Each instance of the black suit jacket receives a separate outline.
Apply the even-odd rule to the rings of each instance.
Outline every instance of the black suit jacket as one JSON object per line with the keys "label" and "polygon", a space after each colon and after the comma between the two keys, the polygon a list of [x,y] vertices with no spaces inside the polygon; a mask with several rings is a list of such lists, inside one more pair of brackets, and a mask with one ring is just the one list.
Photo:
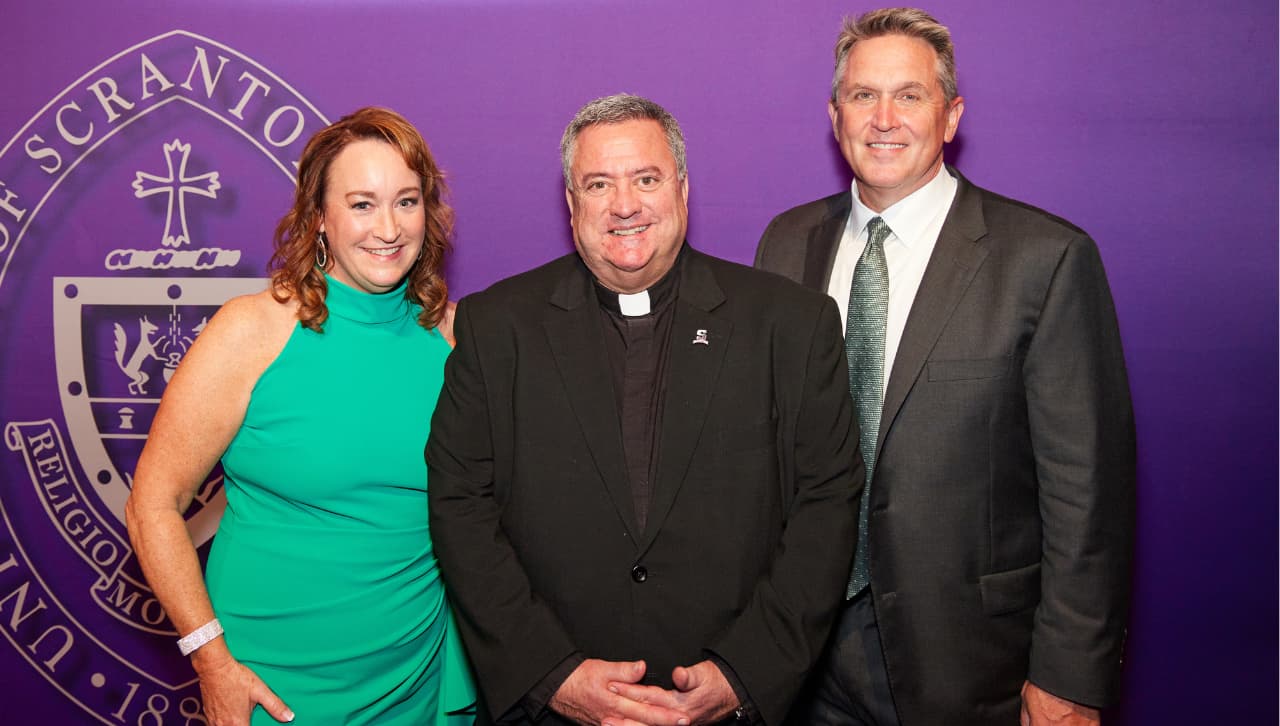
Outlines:
{"label": "black suit jacket", "polygon": [[[1015,723],[1024,678],[1061,697],[1096,706],[1115,699],[1129,598],[1134,512],[1135,443],[1129,390],[1113,304],[1096,247],[1086,234],[1059,217],[980,189],[949,168],[960,184],[909,314],[885,393],[870,502],[869,551],[873,596],[894,698],[904,725]],[[789,210],[773,220],[760,241],[755,264],[824,291],[852,201],[849,191]]]}
{"label": "black suit jacket", "polygon": [[458,346],[449,358],[427,449],[432,538],[489,713],[503,714],[567,655],[647,662],[651,682],[670,688],[670,670],[717,655],[730,666],[767,723],[779,723],[821,649],[848,574],[862,477],[838,318],[833,301],[784,279],[687,250],[674,314],[665,412],[658,435],[658,464],[646,529],[637,529],[624,461],[619,420],[592,278],[575,254],[501,282],[459,302],[455,327]]}

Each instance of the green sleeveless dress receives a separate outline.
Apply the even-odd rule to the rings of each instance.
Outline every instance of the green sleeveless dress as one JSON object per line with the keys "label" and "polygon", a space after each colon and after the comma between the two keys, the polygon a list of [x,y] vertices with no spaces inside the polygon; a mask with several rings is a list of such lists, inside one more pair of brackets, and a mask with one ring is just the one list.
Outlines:
{"label": "green sleeveless dress", "polygon": [[[450,347],[437,330],[426,331],[415,321],[420,309],[406,300],[403,286],[384,295],[365,294],[328,277],[327,317],[322,334],[297,326],[283,350],[255,385],[242,426],[223,456],[227,507],[207,562],[206,581],[231,654],[261,677],[296,714],[295,725],[376,724],[383,726],[472,723],[473,716],[454,713],[474,703],[474,686],[449,612],[428,528],[427,477],[423,452]],[[252,724],[276,723],[258,706]]]}

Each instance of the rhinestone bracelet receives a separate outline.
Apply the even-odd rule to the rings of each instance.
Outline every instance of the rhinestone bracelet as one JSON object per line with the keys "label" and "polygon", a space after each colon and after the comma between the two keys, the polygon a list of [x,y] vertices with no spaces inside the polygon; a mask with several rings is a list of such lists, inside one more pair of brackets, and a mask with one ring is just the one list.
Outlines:
{"label": "rhinestone bracelet", "polygon": [[213,640],[224,632],[219,620],[215,618],[178,640],[177,644],[182,655],[186,656]]}

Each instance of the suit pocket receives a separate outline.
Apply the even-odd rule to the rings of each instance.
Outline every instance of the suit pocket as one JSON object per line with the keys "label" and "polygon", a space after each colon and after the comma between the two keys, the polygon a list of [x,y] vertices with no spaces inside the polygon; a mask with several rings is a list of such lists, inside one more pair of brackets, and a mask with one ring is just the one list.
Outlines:
{"label": "suit pocket", "polygon": [[985,575],[979,578],[979,587],[984,613],[989,616],[996,616],[1016,612],[1037,605],[1040,599],[1040,562],[1022,568]]}
{"label": "suit pocket", "polygon": [[939,360],[931,360],[927,362],[927,372],[928,380],[932,382],[940,381],[971,380],[1004,377],[1008,371],[1011,359],[1007,356],[995,358]]}

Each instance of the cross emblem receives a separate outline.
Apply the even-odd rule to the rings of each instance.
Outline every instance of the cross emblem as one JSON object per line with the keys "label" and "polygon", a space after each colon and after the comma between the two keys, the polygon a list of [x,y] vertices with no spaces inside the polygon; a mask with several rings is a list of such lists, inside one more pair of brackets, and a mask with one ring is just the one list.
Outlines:
{"label": "cross emblem", "polygon": [[[190,193],[216,200],[216,192],[221,186],[217,171],[188,177],[186,168],[191,146],[176,139],[163,145],[168,172],[166,177],[138,171],[132,185],[137,199],[158,194],[167,194],[167,213],[162,245],[176,248],[191,242],[187,224],[185,208],[185,196]],[[179,230],[178,234],[174,234],[175,229]]]}

